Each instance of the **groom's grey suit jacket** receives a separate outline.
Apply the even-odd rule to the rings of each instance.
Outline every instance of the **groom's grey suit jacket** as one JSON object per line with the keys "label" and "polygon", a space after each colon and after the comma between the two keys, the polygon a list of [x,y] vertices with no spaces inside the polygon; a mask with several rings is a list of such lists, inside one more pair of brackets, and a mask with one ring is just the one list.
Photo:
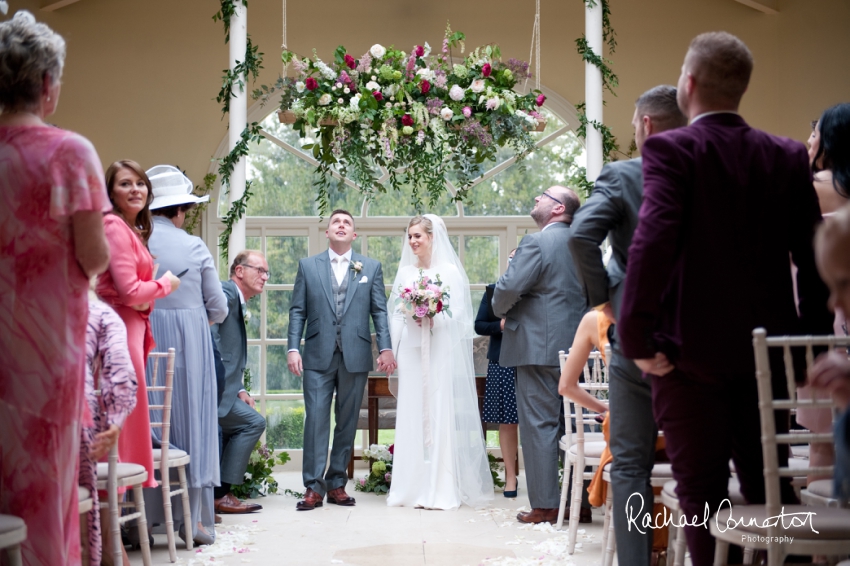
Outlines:
{"label": "groom's grey suit jacket", "polygon": [[512,367],[530,365],[559,366],[558,351],[570,349],[580,321],[587,310],[586,298],[578,279],[568,244],[571,236],[569,224],[558,222],[547,226],[543,231],[524,236],[506,272],[496,283],[492,304],[496,316],[506,318],[499,364],[505,367]]}
{"label": "groom's grey suit jacket", "polygon": [[231,279],[220,283],[227,299],[228,314],[224,321],[211,327],[211,332],[225,369],[225,384],[221,402],[218,408],[218,414],[219,418],[226,416],[230,411],[240,391],[243,387],[243,373],[247,363],[247,338],[239,290]]}
{"label": "groom's grey suit jacket", "polygon": [[[329,368],[336,348],[337,318],[333,297],[332,276],[329,253],[325,250],[319,254],[300,260],[292,297],[288,333],[289,348],[301,350],[300,343],[303,334],[305,339],[302,355],[303,368],[308,370],[323,371]],[[351,373],[363,373],[371,371],[374,367],[369,320],[370,315],[373,321],[379,350],[392,349],[387,320],[387,304],[380,262],[352,252],[350,266],[360,261],[363,267],[359,273],[349,268],[345,300],[339,324],[342,351],[346,369]]]}

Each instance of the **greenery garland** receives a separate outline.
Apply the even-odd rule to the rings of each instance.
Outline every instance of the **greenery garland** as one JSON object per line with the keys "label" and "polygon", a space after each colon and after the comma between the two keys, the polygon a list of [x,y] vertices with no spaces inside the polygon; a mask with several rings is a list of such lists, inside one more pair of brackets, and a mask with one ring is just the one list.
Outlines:
{"label": "greenery garland", "polygon": [[[250,76],[256,81],[262,68],[263,55],[247,36],[246,53],[243,61],[238,61],[233,70],[225,69],[222,86],[216,99],[222,106],[223,115],[229,114],[230,100],[235,88],[245,91],[245,81]],[[250,142],[258,143],[262,140],[261,129],[258,123],[254,122],[243,130],[239,141],[227,156],[220,159],[218,173],[222,190],[221,196],[229,193],[230,178],[239,159],[247,156]],[[251,194],[249,181],[242,196],[232,204],[230,209],[222,220],[225,227],[219,238],[220,257],[226,261],[228,257],[229,239],[235,224],[244,217]],[[225,44],[229,43],[230,35],[230,20],[236,11],[236,2],[241,2],[244,7],[248,6],[247,0],[220,0],[220,9],[212,18],[214,22],[223,21],[225,34]]]}
{"label": "greenery garland", "polygon": [[[591,126],[601,133],[602,139],[603,161],[607,163],[615,159],[617,153],[622,153],[616,138],[609,127],[603,123],[595,120],[588,120],[585,110],[586,102],[580,102],[576,107],[579,126],[575,133],[581,138],[586,138],[587,126]],[[586,37],[583,35],[575,40],[578,53],[584,61],[594,65],[601,71],[603,82],[603,88],[608,90],[612,95],[616,96],[614,89],[619,86],[618,78],[611,68],[612,61],[594,52],[588,44]],[[615,32],[611,24],[609,0],[598,0],[601,4],[603,15],[603,40],[608,46],[609,54],[614,54],[617,45]],[[589,197],[594,187],[594,183],[586,179],[586,168],[582,173],[579,189],[584,191],[585,198]],[[597,0],[582,0],[587,8],[597,7]],[[630,157],[632,152],[631,145],[628,154],[623,154]]]}

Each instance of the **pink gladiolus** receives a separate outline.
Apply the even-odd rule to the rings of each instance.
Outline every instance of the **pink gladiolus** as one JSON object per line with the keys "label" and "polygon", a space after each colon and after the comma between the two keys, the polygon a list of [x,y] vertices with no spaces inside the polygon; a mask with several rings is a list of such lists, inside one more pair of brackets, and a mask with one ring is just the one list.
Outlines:
{"label": "pink gladiolus", "polygon": [[546,96],[544,94],[540,94],[536,99],[536,103],[538,107],[542,106],[546,100]]}
{"label": "pink gladiolus", "polygon": [[315,78],[311,77],[308,77],[305,81],[305,86],[308,90],[312,91],[318,88],[318,84]]}
{"label": "pink gladiolus", "polygon": [[467,118],[471,117],[472,113],[472,111],[470,107],[469,106],[465,106],[462,111],[463,115]]}
{"label": "pink gladiolus", "polygon": [[350,69],[354,69],[356,65],[356,61],[355,60],[351,55],[347,54],[344,57],[344,61],[347,67],[348,66]]}
{"label": "pink gladiolus", "polygon": [[424,55],[424,47],[418,44],[415,48],[415,53],[416,57],[423,57]]}
{"label": "pink gladiolus", "polygon": [[482,75],[485,77],[489,77],[491,74],[492,68],[490,64],[489,63],[485,63],[482,68]]}

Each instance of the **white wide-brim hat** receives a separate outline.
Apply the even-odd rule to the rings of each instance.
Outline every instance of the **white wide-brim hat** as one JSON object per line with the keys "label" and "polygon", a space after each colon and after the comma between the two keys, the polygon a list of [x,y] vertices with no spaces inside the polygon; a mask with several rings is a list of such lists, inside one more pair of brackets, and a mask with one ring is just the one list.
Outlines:
{"label": "white wide-brim hat", "polygon": [[185,204],[197,204],[209,201],[209,195],[201,197],[192,194],[193,184],[178,168],[168,165],[159,165],[149,169],[146,173],[151,183],[154,199],[149,208],[152,210]]}

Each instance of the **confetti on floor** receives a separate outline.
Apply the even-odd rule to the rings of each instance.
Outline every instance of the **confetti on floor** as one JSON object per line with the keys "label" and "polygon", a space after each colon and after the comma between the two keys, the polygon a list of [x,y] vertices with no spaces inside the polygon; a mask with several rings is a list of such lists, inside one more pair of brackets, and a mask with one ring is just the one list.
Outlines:
{"label": "confetti on floor", "polygon": [[[255,534],[262,530],[256,524],[243,525],[228,525],[226,529],[218,528],[216,532],[216,542],[212,545],[199,546],[195,549],[193,557],[185,560],[181,556],[176,563],[191,566],[213,566],[218,563],[217,560],[225,556],[250,553],[256,551],[252,548],[255,543]],[[247,558],[241,562],[251,562]]]}

